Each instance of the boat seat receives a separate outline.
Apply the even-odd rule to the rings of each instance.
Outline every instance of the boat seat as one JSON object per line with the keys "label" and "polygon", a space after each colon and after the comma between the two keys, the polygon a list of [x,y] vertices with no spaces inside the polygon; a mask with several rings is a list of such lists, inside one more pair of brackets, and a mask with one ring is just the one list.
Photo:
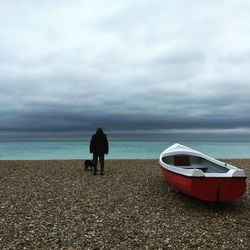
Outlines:
{"label": "boat seat", "polygon": [[[195,167],[190,166],[182,165],[184,166],[179,165],[181,166],[177,166],[180,168],[187,169],[193,169]],[[176,165],[175,164],[175,166],[176,166]]]}
{"label": "boat seat", "polygon": [[201,169],[208,169],[208,167],[207,166],[203,166],[199,164],[194,163],[190,165],[194,168]]}
{"label": "boat seat", "polygon": [[208,167],[196,165],[197,166],[191,166],[193,165],[189,166],[177,166],[184,169],[199,169],[203,171],[204,173],[208,168]]}
{"label": "boat seat", "polygon": [[192,166],[179,166],[177,167],[188,169],[206,169],[209,167],[201,166],[194,166],[190,165]]}

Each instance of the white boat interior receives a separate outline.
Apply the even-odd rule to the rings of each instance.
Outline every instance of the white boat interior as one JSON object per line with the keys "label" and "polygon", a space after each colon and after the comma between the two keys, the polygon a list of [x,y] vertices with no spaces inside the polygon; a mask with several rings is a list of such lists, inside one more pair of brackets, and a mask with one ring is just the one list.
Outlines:
{"label": "white boat interior", "polygon": [[201,157],[194,156],[190,155],[172,155],[168,156],[162,157],[162,161],[166,164],[173,167],[176,167],[184,169],[198,169],[204,172],[205,173],[226,173],[231,169],[227,168],[227,164],[225,162],[225,166],[221,166]]}

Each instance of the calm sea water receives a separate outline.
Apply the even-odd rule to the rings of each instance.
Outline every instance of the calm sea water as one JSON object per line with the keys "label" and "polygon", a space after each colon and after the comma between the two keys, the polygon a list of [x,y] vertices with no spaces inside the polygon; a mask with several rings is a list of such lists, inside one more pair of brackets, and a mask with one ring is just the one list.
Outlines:
{"label": "calm sea water", "polygon": [[[90,159],[93,157],[89,152],[89,142],[69,141],[62,141],[56,142],[48,141],[33,141],[31,142],[0,142],[0,160],[39,160],[62,159]],[[162,141],[110,141],[110,151],[106,159],[158,159],[161,152],[175,142],[169,141],[164,142]],[[179,143],[200,151],[210,156],[217,158],[250,158],[250,142],[179,142]]]}

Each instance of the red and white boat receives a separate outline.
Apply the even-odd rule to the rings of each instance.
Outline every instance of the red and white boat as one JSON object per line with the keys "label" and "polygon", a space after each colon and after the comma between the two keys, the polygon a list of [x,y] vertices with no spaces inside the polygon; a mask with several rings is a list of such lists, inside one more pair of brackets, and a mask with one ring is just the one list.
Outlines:
{"label": "red and white boat", "polygon": [[209,201],[220,201],[218,202],[230,201],[238,199],[246,192],[246,180],[247,176],[243,170],[231,165],[210,157],[200,152],[176,143],[162,152],[160,156],[159,163],[161,166],[162,172],[168,182],[177,190],[202,200]]}

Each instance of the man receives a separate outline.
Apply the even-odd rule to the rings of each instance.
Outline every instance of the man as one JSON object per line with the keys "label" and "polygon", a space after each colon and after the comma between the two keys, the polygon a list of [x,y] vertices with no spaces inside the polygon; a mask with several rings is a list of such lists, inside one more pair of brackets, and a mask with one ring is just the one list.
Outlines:
{"label": "man", "polygon": [[108,141],[106,136],[104,133],[102,128],[100,127],[99,126],[96,130],[96,133],[92,136],[90,144],[90,153],[93,153],[93,159],[94,171],[94,175],[96,175],[97,169],[98,157],[101,167],[101,175],[105,174],[104,173],[104,155],[107,154],[108,154],[109,148]]}

